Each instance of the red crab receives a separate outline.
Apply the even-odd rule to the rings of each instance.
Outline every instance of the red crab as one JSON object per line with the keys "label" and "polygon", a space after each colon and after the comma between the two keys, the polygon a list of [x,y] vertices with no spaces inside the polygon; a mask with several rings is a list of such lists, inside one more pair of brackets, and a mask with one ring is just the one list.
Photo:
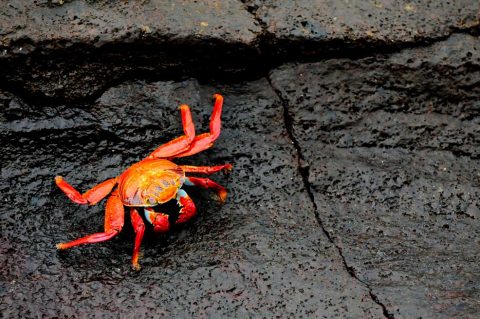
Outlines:
{"label": "red crab", "polygon": [[153,225],[154,231],[159,232],[166,232],[170,229],[169,215],[154,211],[152,207],[169,201],[175,197],[180,208],[179,215],[174,224],[183,223],[191,219],[196,213],[196,208],[193,201],[182,188],[183,185],[210,188],[216,192],[220,201],[224,202],[227,194],[226,189],[208,178],[187,177],[185,173],[196,173],[211,174],[222,170],[227,171],[232,170],[232,165],[228,164],[216,166],[198,166],[176,165],[170,159],[192,155],[211,147],[220,134],[223,97],[219,94],[214,94],[215,103],[210,121],[210,132],[196,136],[189,106],[184,104],[180,106],[184,135],[162,145],[155,150],[145,159],[131,166],[118,176],[107,180],[95,186],[82,195],[60,176],[55,177],[55,181],[59,188],[75,203],[89,205],[94,205],[110,194],[106,204],[104,232],[93,234],[70,242],[57,244],[57,249],[63,250],[79,245],[106,241],[117,235],[121,230],[124,224],[124,206],[130,207],[130,217],[136,235],[132,260],[133,267],[138,270],[140,267],[138,261],[141,242],[144,234],[145,225],[137,209],[142,207],[146,221]]}

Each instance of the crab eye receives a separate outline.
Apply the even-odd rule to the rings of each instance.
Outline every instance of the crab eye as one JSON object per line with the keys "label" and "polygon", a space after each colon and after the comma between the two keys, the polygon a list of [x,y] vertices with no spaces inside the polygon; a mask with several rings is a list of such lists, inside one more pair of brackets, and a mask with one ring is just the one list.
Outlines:
{"label": "crab eye", "polygon": [[155,198],[154,197],[150,197],[148,200],[150,204],[155,204],[156,202]]}

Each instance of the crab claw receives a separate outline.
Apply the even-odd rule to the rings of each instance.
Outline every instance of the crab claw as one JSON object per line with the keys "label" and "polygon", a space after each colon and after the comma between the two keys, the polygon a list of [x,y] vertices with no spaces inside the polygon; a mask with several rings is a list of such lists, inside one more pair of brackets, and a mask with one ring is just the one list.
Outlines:
{"label": "crab claw", "polygon": [[168,231],[170,227],[169,217],[167,214],[154,212],[151,208],[145,208],[145,216],[147,220],[148,221],[153,225],[154,229],[155,232],[159,233],[163,233],[168,232]]}

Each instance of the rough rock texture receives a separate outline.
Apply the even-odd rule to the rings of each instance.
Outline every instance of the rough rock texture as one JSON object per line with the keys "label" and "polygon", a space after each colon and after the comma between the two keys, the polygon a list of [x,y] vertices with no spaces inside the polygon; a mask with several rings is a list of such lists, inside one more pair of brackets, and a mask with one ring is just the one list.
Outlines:
{"label": "rough rock texture", "polygon": [[[114,42],[127,42],[136,41],[143,37],[164,40],[179,38],[202,39],[209,38],[229,42],[248,44],[252,42],[258,29],[255,22],[243,8],[241,2],[232,0],[222,1],[160,1],[156,0],[148,1],[128,2],[124,1],[113,3],[109,1],[84,1],[73,0],[56,4],[52,1],[17,1],[6,6],[2,11],[2,15],[11,19],[2,20],[1,31],[3,48],[13,50],[5,54],[14,54],[22,51],[25,55],[30,50],[44,50],[49,48],[66,48],[75,44],[99,46]],[[21,50],[20,45],[31,43]]]}
{"label": "rough rock texture", "polygon": [[467,0],[451,1],[447,0],[395,1],[382,0],[376,1],[338,1],[332,0],[316,1],[302,0],[283,2],[272,0],[248,1],[244,1],[253,10],[268,33],[278,40],[326,41],[341,40],[341,45],[350,44],[357,46],[363,43],[368,44],[386,44],[411,42],[441,37],[449,34],[454,30],[468,29],[479,24],[480,8],[478,2]]}
{"label": "rough rock texture", "polygon": [[0,12],[0,86],[25,97],[30,102],[36,102],[40,99],[57,104],[79,100],[95,100],[103,91],[128,79],[170,80],[191,77],[202,79],[222,78],[228,81],[241,77],[248,79],[263,77],[274,66],[297,59],[317,59],[322,56],[348,56],[365,55],[382,50],[393,50],[407,44],[411,46],[433,41],[456,32],[477,32],[480,25],[480,6],[477,1],[468,0],[396,1],[385,0],[373,1],[251,1],[219,0],[185,1],[130,1],[52,0],[28,1],[8,1]]}
{"label": "rough rock texture", "polygon": [[[471,0],[451,1],[280,1],[260,0],[216,1],[155,1],[36,0],[4,2],[0,11],[0,146],[1,155],[0,206],[0,318],[57,317],[162,317],[455,318],[476,318],[480,312],[480,224],[480,43],[479,2]],[[82,191],[116,174],[162,143],[181,134],[178,104],[191,104],[199,131],[207,129],[214,91],[225,94],[224,130],[214,148],[182,162],[200,165],[231,162],[236,166],[231,175],[216,174],[213,178],[228,188],[230,194],[224,207],[211,200],[209,191],[188,189],[200,209],[198,218],[162,237],[148,233],[143,245],[142,272],[129,269],[134,235],[128,219],[121,235],[107,243],[79,247],[59,254],[54,244],[102,230],[104,203],[88,208],[73,204],[53,184],[54,175],[61,174]],[[175,213],[177,208],[173,202],[162,209]]]}
{"label": "rough rock texture", "polygon": [[279,92],[287,108],[293,135],[304,163],[305,181],[315,201],[317,213],[325,229],[343,254],[346,263],[360,280],[367,284],[394,318],[430,318],[475,317],[479,314],[480,282],[480,242],[478,237],[480,212],[480,163],[480,72],[480,39],[460,34],[426,49],[405,50],[386,59],[332,60],[319,63],[285,66],[271,73],[272,83]]}
{"label": "rough rock texture", "polygon": [[[256,55],[253,46],[256,34],[260,32],[260,27],[239,1],[231,0],[225,1],[86,1],[16,1],[2,7],[0,15],[0,67],[7,83],[2,85],[12,87],[20,93],[26,92],[34,98],[53,98],[60,102],[88,97],[128,77],[157,76],[161,73],[172,78],[184,73],[201,75],[205,72],[214,73],[225,73],[231,69],[238,70],[246,67]],[[206,60],[210,61],[207,68],[203,64]]]}
{"label": "rough rock texture", "polygon": [[[2,154],[9,154],[3,161],[1,192],[6,204],[1,213],[1,272],[2,284],[0,309],[4,317],[61,316],[68,317],[93,315],[118,318],[118,313],[128,317],[155,317],[159,315],[181,317],[256,317],[293,316],[333,318],[356,317],[382,318],[382,308],[371,299],[367,287],[349,275],[337,250],[317,225],[312,205],[297,169],[296,153],[283,124],[283,106],[265,79],[234,86],[200,86],[196,81],[143,83],[126,83],[108,90],[92,105],[81,107],[30,107],[7,95],[2,97],[7,107],[1,122]],[[177,104],[187,101],[192,107],[198,130],[206,128],[211,108],[211,93],[218,90],[225,95],[224,129],[216,147],[188,160],[194,165],[233,162],[236,167],[228,178],[218,174],[213,178],[229,188],[230,195],[223,207],[208,199],[209,192],[192,191],[201,213],[189,226],[178,229],[165,238],[147,237],[141,263],[143,270],[139,273],[130,270],[129,260],[133,244],[132,229],[127,225],[119,238],[107,243],[81,247],[59,254],[54,248],[54,243],[99,231],[103,224],[103,205],[86,208],[71,203],[54,185],[53,176],[60,173],[82,190],[119,173],[122,168],[148,154],[154,147],[181,132]]]}

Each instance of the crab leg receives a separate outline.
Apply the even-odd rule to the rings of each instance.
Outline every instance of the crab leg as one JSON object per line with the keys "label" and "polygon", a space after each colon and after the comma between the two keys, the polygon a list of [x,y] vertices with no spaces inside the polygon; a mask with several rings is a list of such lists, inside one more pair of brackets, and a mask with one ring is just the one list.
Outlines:
{"label": "crab leg", "polygon": [[56,245],[57,249],[61,250],[84,244],[87,244],[101,242],[109,240],[120,232],[124,224],[124,210],[122,202],[119,197],[117,189],[112,194],[107,200],[105,217],[104,232],[100,233],[96,233],[70,242],[64,243],[60,243]]}
{"label": "crab leg", "polygon": [[185,179],[184,185],[191,186],[196,186],[204,188],[209,188],[216,192],[218,198],[221,202],[225,202],[227,194],[227,190],[222,186],[211,180],[207,178],[187,177]]}
{"label": "crab leg", "polygon": [[117,178],[113,178],[105,181],[95,186],[83,194],[81,194],[60,176],[57,176],[55,179],[56,185],[74,202],[80,204],[88,204],[93,205],[97,203],[109,194],[116,183]]}
{"label": "crab leg", "polygon": [[200,152],[213,146],[214,141],[217,139],[220,134],[221,126],[221,117],[223,101],[223,97],[219,94],[214,94],[215,101],[214,106],[210,120],[210,132],[202,134],[196,137],[195,138],[188,149],[188,150],[176,154],[174,157],[184,157],[192,155]]}
{"label": "crab leg", "polygon": [[151,159],[160,158],[168,158],[173,156],[181,152],[188,150],[190,145],[195,137],[195,130],[189,106],[185,104],[180,106],[182,122],[184,134],[186,134],[173,140],[160,146],[150,154],[147,158]]}
{"label": "crab leg", "polygon": [[179,214],[179,216],[175,223],[177,224],[186,222],[192,218],[196,213],[196,208],[194,203],[185,191],[181,189],[179,189],[177,193],[177,197],[176,198],[178,203],[181,207]]}
{"label": "crab leg", "polygon": [[158,213],[154,211],[150,208],[145,208],[144,211],[145,217],[148,222],[153,225],[154,229],[155,232],[164,233],[168,231],[170,227],[169,218],[168,220],[169,215],[162,213]]}
{"label": "crab leg", "polygon": [[215,166],[198,166],[180,165],[180,166],[185,172],[190,173],[212,174],[222,170],[227,171],[231,171],[233,167],[232,166],[232,165],[227,163],[227,164]]}
{"label": "crab leg", "polygon": [[133,254],[132,257],[132,264],[135,269],[138,270],[140,269],[140,266],[138,262],[140,249],[142,240],[144,235],[145,225],[142,219],[136,209],[132,208],[130,210],[130,215],[133,228],[136,234]]}

